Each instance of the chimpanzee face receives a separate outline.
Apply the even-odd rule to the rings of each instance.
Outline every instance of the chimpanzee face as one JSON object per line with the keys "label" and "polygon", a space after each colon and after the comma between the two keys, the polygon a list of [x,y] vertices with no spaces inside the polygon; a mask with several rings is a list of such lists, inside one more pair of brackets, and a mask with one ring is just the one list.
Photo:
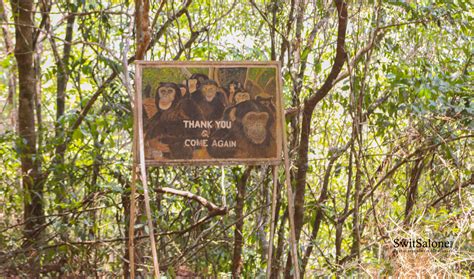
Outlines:
{"label": "chimpanzee face", "polygon": [[202,86],[202,93],[205,98],[207,102],[211,102],[214,98],[215,97],[217,92],[217,88],[216,85],[212,84],[206,84]]}
{"label": "chimpanzee face", "polygon": [[159,108],[163,110],[166,110],[170,108],[172,104],[176,97],[177,92],[175,88],[168,86],[162,86],[158,89],[159,99]]}
{"label": "chimpanzee face", "polygon": [[262,99],[260,102],[261,104],[267,107],[270,107],[272,105],[271,100],[266,99]]}
{"label": "chimpanzee face", "polygon": [[242,102],[250,100],[250,94],[247,92],[240,92],[236,93],[234,97],[235,103],[236,104],[238,104]]}
{"label": "chimpanzee face", "polygon": [[252,143],[257,144],[262,144],[266,140],[267,136],[267,126],[269,119],[269,114],[266,112],[247,112],[242,119],[243,128],[245,135]]}

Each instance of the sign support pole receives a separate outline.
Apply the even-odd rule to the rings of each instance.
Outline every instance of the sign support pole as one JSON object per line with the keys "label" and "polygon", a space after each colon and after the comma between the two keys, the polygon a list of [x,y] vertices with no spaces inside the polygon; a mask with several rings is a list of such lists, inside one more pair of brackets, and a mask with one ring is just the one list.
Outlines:
{"label": "sign support pole", "polygon": [[[135,278],[135,264],[134,260],[135,252],[134,238],[135,234],[135,222],[136,206],[135,202],[136,192],[136,183],[137,169],[134,163],[132,167],[132,175],[131,188],[130,199],[129,232],[129,260],[130,278],[133,279]],[[134,146],[135,151],[135,143]]]}
{"label": "sign support pole", "polygon": [[225,175],[224,166],[221,166],[221,182],[222,198],[222,203],[224,207],[227,207],[226,201],[226,197],[225,182]]}
{"label": "sign support pole", "polygon": [[277,166],[272,166],[273,178],[272,200],[271,207],[270,230],[269,243],[267,261],[267,269],[266,278],[270,278],[271,276],[272,263],[273,257],[272,259],[274,241],[275,227],[276,204],[277,202],[278,180],[278,170]]}
{"label": "sign support pole", "polygon": [[135,240],[136,206],[136,183],[138,171],[137,164],[137,109],[136,99],[138,94],[135,94],[135,99],[132,103],[134,116],[133,134],[132,151],[133,158],[132,159],[132,167],[131,190],[130,197],[129,234],[129,262],[130,278],[135,279]]}
{"label": "sign support pole", "polygon": [[[130,201],[130,214],[129,237],[129,256],[130,278],[135,279],[135,244],[134,246],[136,207],[135,203],[136,189],[136,181],[138,173],[140,173],[140,179],[141,179],[144,192],[145,209],[152,253],[155,278],[160,278],[158,258],[155,240],[153,224],[150,205],[150,201],[148,189],[144,150],[144,145],[143,118],[141,117],[143,108],[142,105],[142,96],[137,92],[136,96],[137,102],[134,109],[134,117],[136,125],[134,125],[134,136],[133,147],[132,147],[134,156],[133,161],[133,165]],[[136,79],[136,84],[141,84],[141,75]],[[140,71],[137,65],[136,67],[137,72]],[[137,165],[137,161],[139,161],[139,165]]]}
{"label": "sign support pole", "polygon": [[295,227],[294,214],[295,210],[294,205],[294,199],[291,182],[290,175],[290,167],[288,155],[288,151],[286,135],[286,131],[283,131],[283,135],[284,139],[283,143],[284,153],[285,175],[285,182],[287,188],[288,210],[289,215],[290,237],[290,253],[292,257],[292,261],[294,269],[294,274],[293,278],[298,279],[300,278],[299,268],[298,253],[296,238]]}
{"label": "sign support pole", "polygon": [[[143,122],[142,114],[142,106],[137,106],[138,116],[138,140],[140,168],[140,175],[143,187],[144,193],[145,209],[147,217],[150,240],[152,252],[155,277],[160,278],[159,270],[159,266],[153,226],[151,211],[150,206],[150,201],[147,183],[147,175],[145,163],[144,146]],[[141,94],[137,94],[139,101],[138,103],[141,104]]]}
{"label": "sign support pole", "polygon": [[[286,128],[285,113],[283,109],[283,105],[280,105],[281,113],[281,123],[283,146],[283,150],[285,173],[285,182],[287,190],[288,208],[289,221],[290,235],[290,254],[292,258],[293,268],[294,274],[293,278],[298,279],[300,278],[297,243],[296,239],[295,224],[294,218],[295,214],[294,199],[292,187],[291,182],[290,171],[289,152],[288,148]],[[282,79],[281,74],[278,81],[280,92],[282,92],[281,86],[283,86]]]}

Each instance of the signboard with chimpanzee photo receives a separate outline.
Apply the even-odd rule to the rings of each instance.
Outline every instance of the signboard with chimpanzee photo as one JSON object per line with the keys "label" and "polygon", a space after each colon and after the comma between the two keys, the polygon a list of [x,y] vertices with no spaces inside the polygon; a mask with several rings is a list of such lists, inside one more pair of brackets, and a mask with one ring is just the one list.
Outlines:
{"label": "signboard with chimpanzee photo", "polygon": [[214,165],[245,164],[280,164],[282,137],[282,110],[280,68],[278,62],[154,62],[138,61],[136,75],[136,118],[142,118],[143,124],[145,165],[210,164]]}

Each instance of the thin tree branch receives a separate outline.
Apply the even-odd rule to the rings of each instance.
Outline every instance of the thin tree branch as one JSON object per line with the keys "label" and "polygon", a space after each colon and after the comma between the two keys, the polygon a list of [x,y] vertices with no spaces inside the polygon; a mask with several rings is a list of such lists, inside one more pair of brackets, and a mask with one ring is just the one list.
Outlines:
{"label": "thin tree branch", "polygon": [[159,193],[171,194],[187,198],[195,201],[199,203],[210,211],[213,212],[223,212],[223,213],[227,212],[227,208],[225,207],[220,207],[200,196],[187,191],[180,190],[167,187],[161,187],[163,188],[158,188],[155,190]]}

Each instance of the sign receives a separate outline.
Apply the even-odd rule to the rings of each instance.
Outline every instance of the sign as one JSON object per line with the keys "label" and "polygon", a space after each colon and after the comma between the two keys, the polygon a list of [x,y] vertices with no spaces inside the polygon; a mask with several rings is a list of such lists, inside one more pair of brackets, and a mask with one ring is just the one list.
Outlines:
{"label": "sign", "polygon": [[[282,109],[280,67],[278,62],[158,62],[136,61],[136,110],[135,129],[143,129],[143,141],[146,165],[205,165],[260,164],[277,164],[281,163],[282,137]],[[143,121],[137,121],[139,117]]]}

